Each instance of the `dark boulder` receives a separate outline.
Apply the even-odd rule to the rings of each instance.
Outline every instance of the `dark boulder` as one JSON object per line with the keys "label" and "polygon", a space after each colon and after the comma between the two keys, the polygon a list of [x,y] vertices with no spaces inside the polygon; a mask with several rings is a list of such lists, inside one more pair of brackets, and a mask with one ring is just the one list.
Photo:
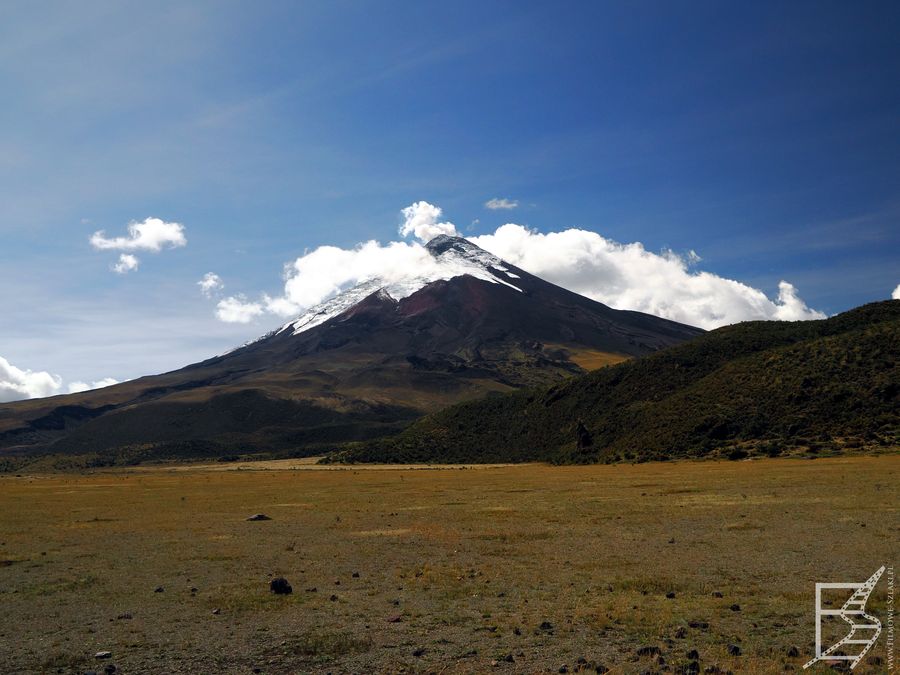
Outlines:
{"label": "dark boulder", "polygon": [[272,579],[270,583],[270,591],[275,594],[283,595],[292,593],[292,587],[286,579],[282,577],[277,577],[279,578]]}

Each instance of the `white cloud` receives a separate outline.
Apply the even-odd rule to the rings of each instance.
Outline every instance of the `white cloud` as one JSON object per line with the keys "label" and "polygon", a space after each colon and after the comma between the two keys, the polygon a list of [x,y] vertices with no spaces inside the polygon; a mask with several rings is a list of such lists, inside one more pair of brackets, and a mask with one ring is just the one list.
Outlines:
{"label": "white cloud", "polygon": [[120,383],[115,378],[104,378],[103,379],[89,383],[80,381],[71,382],[68,386],[68,393],[77,393],[85,391],[92,390],[114,385]]}
{"label": "white cloud", "polygon": [[780,282],[778,298],[773,302],[763,292],[748,285],[707,272],[692,269],[700,260],[696,254],[682,257],[670,251],[658,254],[647,251],[641,243],[622,244],[605,238],[596,232],[574,229],[544,234],[532,231],[520,225],[506,224],[491,234],[473,238],[473,242],[510,263],[559,285],[618,309],[636,310],[705,328],[712,328],[745,320],[762,319],[798,320],[824,318],[824,314],[806,306],[792,285],[784,281]]}
{"label": "white cloud", "polygon": [[231,296],[221,300],[217,303],[216,316],[219,320],[228,323],[248,323],[266,311],[265,306],[261,303],[247,301],[245,296]]}
{"label": "white cloud", "polygon": [[90,238],[91,245],[98,250],[114,250],[129,251],[144,250],[154,252],[158,252],[165,248],[184,247],[187,243],[184,225],[174,222],[166,222],[160,219],[150,217],[141,222],[133,221],[128,225],[128,236],[122,237],[107,238],[103,230],[96,231]]}
{"label": "white cloud", "polygon": [[444,234],[454,236],[458,235],[455,225],[449,222],[438,222],[442,214],[441,208],[424,201],[419,201],[401,210],[405,221],[399,228],[400,235],[405,237],[411,234],[425,243],[438,235]]}
{"label": "white cloud", "polygon": [[272,297],[267,294],[263,294],[263,301],[266,311],[285,318],[294,316],[303,310],[307,306],[296,304],[286,296]]}
{"label": "white cloud", "polygon": [[[697,269],[702,259],[694,250],[682,256],[670,251],[657,254],[646,250],[640,242],[621,244],[589,230],[571,229],[543,234],[516,224],[505,224],[491,234],[470,238],[472,242],[514,265],[561,286],[618,309],[637,310],[708,329],[745,320],[764,319],[793,320],[825,318],[824,314],[807,306],[790,283],[781,281],[776,299],[770,299],[764,292],[743,283]],[[221,321],[246,323],[267,312],[288,319],[356,284],[380,277],[386,287],[423,277],[442,278],[434,271],[435,261],[420,242],[364,242],[351,249],[323,245],[285,265],[284,294],[274,297],[263,295],[259,301],[249,301],[242,296],[226,298],[218,303],[216,315]],[[425,242],[437,234],[457,234],[454,224],[440,221],[441,209],[426,202],[418,202],[402,210],[405,221],[399,232],[413,235]]]}
{"label": "white cloud", "polygon": [[779,284],[779,290],[778,297],[774,304],[775,309],[771,316],[764,317],[778,320],[793,321],[802,320],[823,319],[827,316],[820,311],[809,308],[804,301],[800,298],[796,288],[787,281],[781,280]]}
{"label": "white cloud", "polygon": [[484,206],[488,209],[493,210],[511,210],[517,208],[519,204],[518,200],[512,200],[505,198],[493,198],[485,202]]}
{"label": "white cloud", "polygon": [[275,299],[267,298],[266,303],[270,310],[284,316],[289,316],[320,302],[357,283],[377,277],[383,278],[389,282],[424,273],[436,263],[425,247],[418,243],[394,242],[383,245],[375,241],[369,241],[349,250],[331,246],[323,246],[297,259],[286,267],[286,279],[283,297]]}
{"label": "white cloud", "polygon": [[[265,312],[284,317],[291,317],[357,283],[378,277],[394,281],[425,273],[437,265],[424,246],[417,242],[391,242],[385,245],[373,240],[358,245],[353,250],[330,246],[322,246],[285,265],[285,283],[283,295],[276,297],[264,295],[259,302],[251,302],[242,296],[226,298],[217,304],[216,316],[222,321],[246,323]],[[425,243],[439,234],[458,235],[455,224],[439,221],[443,210],[421,200],[403,209],[404,224],[399,228],[403,237],[412,234]]]}
{"label": "white cloud", "polygon": [[62,385],[62,379],[58,376],[43,371],[37,372],[18,368],[9,363],[5,358],[0,357],[0,402],[4,402],[55,395]]}
{"label": "white cloud", "polygon": [[204,296],[208,298],[212,296],[216,291],[220,291],[224,288],[224,284],[219,276],[214,273],[210,272],[205,274],[203,278],[196,283],[199,285]]}
{"label": "white cloud", "polygon": [[112,266],[113,271],[119,274],[125,274],[131,271],[137,270],[139,266],[139,259],[135,256],[131,254],[126,254],[124,253],[119,255],[119,261]]}
{"label": "white cloud", "polygon": [[[60,376],[44,371],[34,371],[18,368],[9,363],[5,358],[0,357],[0,403],[27,399],[47,397],[62,393],[63,380]],[[104,378],[90,383],[78,381],[74,381],[68,384],[68,393],[76,393],[117,384],[118,380],[111,378]]]}
{"label": "white cloud", "polygon": [[896,300],[900,300],[900,284],[898,284],[898,285],[893,291],[891,295],[891,298]]}

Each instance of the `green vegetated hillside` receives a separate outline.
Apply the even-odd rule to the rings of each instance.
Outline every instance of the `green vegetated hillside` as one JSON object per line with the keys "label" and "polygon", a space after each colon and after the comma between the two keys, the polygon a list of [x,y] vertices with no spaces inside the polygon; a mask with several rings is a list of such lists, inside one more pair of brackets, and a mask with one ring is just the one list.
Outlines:
{"label": "green vegetated hillside", "polygon": [[659,460],[669,458],[833,453],[848,450],[896,449],[900,444],[900,300],[870,304],[819,322],[749,322],[721,328],[681,345],[544,388],[531,389],[456,405],[421,419],[393,438],[352,446],[329,460],[395,462],[492,462],[545,460],[567,463]]}

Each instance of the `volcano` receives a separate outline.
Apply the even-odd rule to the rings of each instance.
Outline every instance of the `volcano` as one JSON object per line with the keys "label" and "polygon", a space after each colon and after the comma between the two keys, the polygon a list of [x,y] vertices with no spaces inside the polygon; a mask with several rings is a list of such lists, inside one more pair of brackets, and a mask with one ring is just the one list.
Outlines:
{"label": "volcano", "polygon": [[342,443],[393,434],[417,418],[456,402],[553,382],[684,342],[701,334],[702,330],[639,312],[616,310],[552,284],[497,258],[463,238],[442,235],[428,242],[420,269],[413,274],[368,279],[321,304],[274,331],[225,354],[168,373],[141,378],[99,390],[0,405],[0,451],[17,454],[68,454],[91,457],[100,464],[137,462],[152,459],[219,457],[245,454],[296,455],[313,454]]}

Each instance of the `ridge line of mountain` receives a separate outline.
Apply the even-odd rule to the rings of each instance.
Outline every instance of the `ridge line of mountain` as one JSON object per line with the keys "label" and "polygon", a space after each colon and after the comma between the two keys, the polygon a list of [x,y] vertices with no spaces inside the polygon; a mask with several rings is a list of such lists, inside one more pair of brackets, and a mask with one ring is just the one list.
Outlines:
{"label": "ridge line of mountain", "polygon": [[541,460],[564,463],[642,461],[653,459],[795,455],[816,456],[827,453],[896,450],[900,445],[900,300],[869,304],[824,320],[805,322],[749,322],[720,328],[688,342],[634,360],[543,387],[525,389],[507,395],[457,404],[422,418],[396,436],[353,446],[335,453],[328,461],[427,462],[497,462]]}

